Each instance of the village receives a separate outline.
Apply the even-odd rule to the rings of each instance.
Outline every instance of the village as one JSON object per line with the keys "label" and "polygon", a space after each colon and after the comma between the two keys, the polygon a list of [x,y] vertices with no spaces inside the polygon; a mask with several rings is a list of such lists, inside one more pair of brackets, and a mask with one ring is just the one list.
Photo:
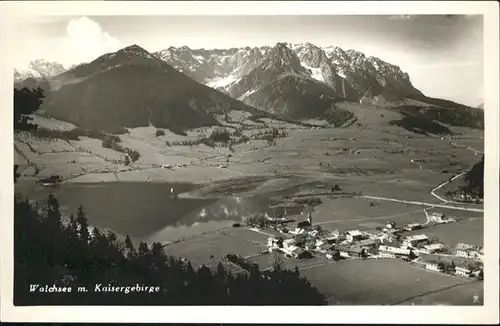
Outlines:
{"label": "village", "polygon": [[[424,232],[429,223],[436,224],[454,223],[454,219],[438,213],[428,214],[428,223],[422,224],[416,223],[400,226],[389,220],[383,229],[372,231],[351,230],[342,232],[323,229],[320,225],[313,225],[311,213],[308,213],[305,221],[298,222],[295,228],[289,229],[285,226],[291,224],[290,220],[285,217],[270,217],[266,215],[260,218],[255,218],[246,222],[250,229],[259,232],[269,231],[276,235],[267,237],[267,250],[271,253],[282,254],[288,259],[304,260],[313,257],[324,257],[330,260],[338,261],[348,259],[400,259],[414,266],[432,272],[445,273],[459,277],[483,279],[483,263],[484,253],[482,247],[472,244],[459,243],[451,248],[434,237],[429,238]],[[406,232],[421,230],[421,234],[405,235]]]}

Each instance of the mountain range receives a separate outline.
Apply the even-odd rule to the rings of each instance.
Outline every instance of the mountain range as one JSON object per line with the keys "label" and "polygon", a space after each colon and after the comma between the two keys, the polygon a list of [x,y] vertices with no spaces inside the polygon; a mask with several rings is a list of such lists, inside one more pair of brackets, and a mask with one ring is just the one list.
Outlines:
{"label": "mountain range", "polygon": [[60,74],[66,71],[66,69],[62,64],[55,62],[50,62],[43,59],[36,59],[38,60],[31,61],[26,69],[14,69],[14,77],[15,83],[29,78],[33,78],[37,79],[42,78],[49,78]]}
{"label": "mountain range", "polygon": [[[363,53],[353,50],[345,51],[338,47],[329,47],[321,48],[310,43],[294,44],[280,42],[273,46],[236,48],[225,50],[208,50],[202,49],[192,50],[187,47],[176,48],[172,47],[154,54],[164,60],[177,69],[201,83],[229,92],[233,96],[240,97],[252,93],[264,83],[268,83],[270,78],[276,79],[283,74],[290,73],[315,80],[328,86],[334,90],[336,97],[353,101],[377,102],[381,103],[392,100],[403,99],[408,96],[422,94],[411,84],[408,74],[402,72],[400,68],[374,57],[366,57]],[[255,79],[255,75],[262,75],[262,71],[270,69],[274,71],[266,73],[267,77]],[[256,81],[256,85],[251,84],[252,79]]]}
{"label": "mountain range", "polygon": [[[26,80],[36,80],[49,94],[43,106],[49,115],[87,127],[110,130],[151,124],[158,127],[182,129],[217,123],[213,115],[229,109],[237,109],[276,115],[290,119],[324,118],[338,127],[353,117],[352,113],[338,107],[336,103],[346,101],[396,108],[404,107],[403,116],[417,114],[444,123],[477,127],[482,127],[482,110],[474,109],[451,101],[429,98],[413,86],[408,75],[397,66],[354,50],[345,51],[338,47],[319,47],[310,43],[294,44],[279,42],[275,46],[251,47],[211,50],[170,47],[152,54],[135,44],[115,52],[103,55],[91,62],[75,66],[66,71],[61,65],[40,61],[31,68],[39,74],[23,80],[20,72],[15,72],[17,85],[25,86]],[[410,102],[412,109],[407,110]]]}

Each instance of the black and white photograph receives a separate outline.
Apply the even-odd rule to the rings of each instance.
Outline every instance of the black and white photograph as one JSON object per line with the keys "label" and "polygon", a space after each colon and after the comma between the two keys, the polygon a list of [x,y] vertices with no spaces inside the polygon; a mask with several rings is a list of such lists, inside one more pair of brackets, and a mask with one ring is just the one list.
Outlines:
{"label": "black and white photograph", "polygon": [[[1,234],[12,234],[12,251],[2,253],[12,264],[9,304],[13,309],[46,306],[120,306],[188,306],[252,306],[256,315],[262,306],[294,306],[293,316],[305,306],[351,307],[356,306],[456,307],[497,307],[483,318],[498,319],[498,120],[487,134],[488,119],[498,119],[498,85],[487,85],[485,11],[496,7],[485,4],[475,13],[361,13],[339,14],[321,7],[330,2],[312,4],[317,14],[268,14],[200,12],[200,8],[178,14],[166,3],[156,13],[151,2],[148,14],[119,12],[125,1],[99,12],[95,10],[14,13],[16,6],[2,3],[7,52],[10,70],[2,70],[2,97],[8,96],[10,107],[2,107],[2,135],[10,134],[1,154],[12,151],[12,161],[2,162],[2,191],[6,182],[13,191],[1,195],[13,208],[1,218],[13,221]],[[493,301],[487,302],[487,289],[493,290]],[[490,40],[497,52],[498,40]],[[488,270],[487,259],[496,267]]]}

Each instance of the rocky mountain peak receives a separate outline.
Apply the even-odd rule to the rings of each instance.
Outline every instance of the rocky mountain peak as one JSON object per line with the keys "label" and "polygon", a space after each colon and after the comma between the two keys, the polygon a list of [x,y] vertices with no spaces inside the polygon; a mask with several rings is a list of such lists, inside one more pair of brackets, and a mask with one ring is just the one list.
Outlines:
{"label": "rocky mountain peak", "polygon": [[269,69],[273,68],[281,70],[291,69],[297,71],[302,71],[304,67],[302,67],[299,59],[291,48],[289,43],[278,42],[274,47],[270,49],[266,55],[263,63],[263,67]]}
{"label": "rocky mountain peak", "polygon": [[119,55],[120,54],[125,54],[129,56],[144,56],[149,57],[150,55],[150,53],[146,50],[140,46],[136,44],[134,44],[123,48],[115,53],[115,54]]}

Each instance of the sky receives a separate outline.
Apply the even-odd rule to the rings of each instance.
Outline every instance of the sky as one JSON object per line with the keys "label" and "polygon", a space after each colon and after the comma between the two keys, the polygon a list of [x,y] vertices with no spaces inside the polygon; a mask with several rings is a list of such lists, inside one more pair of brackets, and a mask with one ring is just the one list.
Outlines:
{"label": "sky", "polygon": [[483,19],[481,15],[370,15],[358,16],[327,15],[323,16],[33,16],[15,21],[16,38],[14,62],[16,68],[26,67],[31,60],[40,58],[61,63],[66,66],[90,61],[105,53],[112,52],[132,44],[137,44],[151,52],[174,46],[187,46],[191,48],[226,48],[248,46],[273,45],[279,42],[301,43],[309,42],[319,46],[339,46],[345,50],[354,49],[396,65],[408,73],[414,86],[429,96],[448,99],[472,106],[476,106],[483,102]]}

